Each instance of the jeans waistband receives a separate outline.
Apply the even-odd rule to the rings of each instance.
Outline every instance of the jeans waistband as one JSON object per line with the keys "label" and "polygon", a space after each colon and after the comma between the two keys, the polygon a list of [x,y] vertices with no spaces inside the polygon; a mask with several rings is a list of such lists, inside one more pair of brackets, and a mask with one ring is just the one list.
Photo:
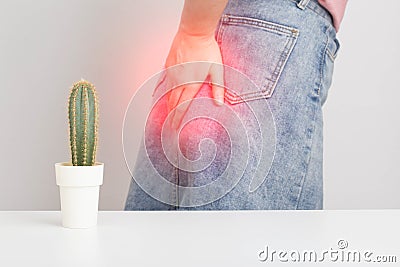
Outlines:
{"label": "jeans waistband", "polygon": [[295,2],[300,9],[309,9],[328,20],[331,23],[333,23],[333,20],[331,15],[323,6],[319,4],[318,0],[291,0]]}

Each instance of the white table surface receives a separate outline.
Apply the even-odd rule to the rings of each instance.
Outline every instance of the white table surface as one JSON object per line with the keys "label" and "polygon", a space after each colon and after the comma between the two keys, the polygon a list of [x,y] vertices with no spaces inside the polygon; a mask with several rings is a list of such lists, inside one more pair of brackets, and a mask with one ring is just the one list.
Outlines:
{"label": "white table surface", "polygon": [[322,256],[323,251],[331,249],[338,250],[338,241],[344,239],[349,246],[341,251],[357,250],[363,253],[367,250],[373,252],[373,256],[380,255],[395,255],[398,263],[343,263],[326,260],[324,264],[295,262],[292,266],[400,266],[400,210],[385,210],[333,211],[324,211],[133,211],[99,211],[98,225],[90,229],[69,229],[61,227],[61,213],[57,211],[0,211],[0,266],[180,266],[288,266],[289,262],[280,262],[276,255],[273,263],[270,258],[263,262],[259,260],[258,254],[268,246],[269,250],[299,251],[314,250]]}

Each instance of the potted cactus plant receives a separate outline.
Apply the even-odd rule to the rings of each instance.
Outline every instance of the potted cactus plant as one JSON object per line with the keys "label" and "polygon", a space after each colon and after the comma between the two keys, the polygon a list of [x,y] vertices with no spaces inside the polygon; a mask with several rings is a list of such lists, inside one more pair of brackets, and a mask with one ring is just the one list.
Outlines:
{"label": "potted cactus plant", "polygon": [[70,228],[88,228],[97,225],[98,203],[100,186],[103,182],[103,172],[104,164],[96,161],[96,156],[98,125],[98,102],[94,85],[87,81],[82,80],[72,85],[68,103],[69,132],[71,156],[71,162],[63,162],[55,164],[56,178],[56,182],[60,190],[60,196],[62,219],[62,226]]}

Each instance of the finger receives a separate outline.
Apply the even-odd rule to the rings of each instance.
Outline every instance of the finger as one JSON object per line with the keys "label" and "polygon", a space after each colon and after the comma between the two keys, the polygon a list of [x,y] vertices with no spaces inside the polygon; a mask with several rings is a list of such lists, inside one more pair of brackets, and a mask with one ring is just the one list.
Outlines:
{"label": "finger", "polygon": [[157,82],[154,88],[152,94],[152,96],[153,98],[156,92],[160,86],[166,79],[166,72],[163,70],[160,74],[159,72],[159,77]]}
{"label": "finger", "polygon": [[172,111],[176,106],[178,102],[183,89],[183,86],[179,86],[182,84],[181,77],[183,76],[184,70],[184,66],[182,65],[175,65],[177,66],[170,67],[166,70],[167,80],[167,103],[168,113]]}
{"label": "finger", "polygon": [[185,89],[183,90],[178,103],[174,111],[174,113],[172,119],[172,126],[173,128],[178,129],[181,123],[184,116],[189,108],[190,105],[193,99],[194,99],[202,84],[196,83],[192,84],[185,85]]}
{"label": "finger", "polygon": [[210,81],[212,89],[212,93],[214,100],[215,104],[219,106],[223,105],[224,101],[224,95],[225,91],[224,86],[224,78],[223,65],[219,64],[213,64],[210,69]]}
{"label": "finger", "polygon": [[174,118],[176,110],[177,105],[179,104],[179,100],[184,89],[184,87],[182,86],[176,88],[171,90],[168,95],[168,101],[167,105],[168,113],[168,117],[167,117],[169,121],[168,122],[170,126],[170,127],[174,128],[175,127],[174,122]]}
{"label": "finger", "polygon": [[166,98],[167,114],[166,123],[170,125],[172,128],[172,121],[174,109],[178,102],[183,89],[183,87],[177,86],[176,79],[176,77],[171,69],[167,69],[166,72],[166,91],[167,89]]}
{"label": "finger", "polygon": [[183,86],[180,86],[176,88],[170,90],[168,94],[168,103],[167,105],[168,109],[168,113],[172,111],[177,105],[181,96],[182,92],[184,88]]}

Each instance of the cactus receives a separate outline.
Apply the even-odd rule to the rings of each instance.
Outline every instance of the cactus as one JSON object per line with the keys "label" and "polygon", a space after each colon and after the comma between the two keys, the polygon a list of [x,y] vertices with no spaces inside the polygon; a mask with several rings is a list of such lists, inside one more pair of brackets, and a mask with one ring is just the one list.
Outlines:
{"label": "cactus", "polygon": [[72,159],[72,164],[75,166],[91,166],[95,164],[96,151],[98,136],[97,138],[98,122],[98,102],[94,85],[89,82],[82,79],[83,80],[77,82],[72,86],[68,103],[69,127],[70,144]]}

